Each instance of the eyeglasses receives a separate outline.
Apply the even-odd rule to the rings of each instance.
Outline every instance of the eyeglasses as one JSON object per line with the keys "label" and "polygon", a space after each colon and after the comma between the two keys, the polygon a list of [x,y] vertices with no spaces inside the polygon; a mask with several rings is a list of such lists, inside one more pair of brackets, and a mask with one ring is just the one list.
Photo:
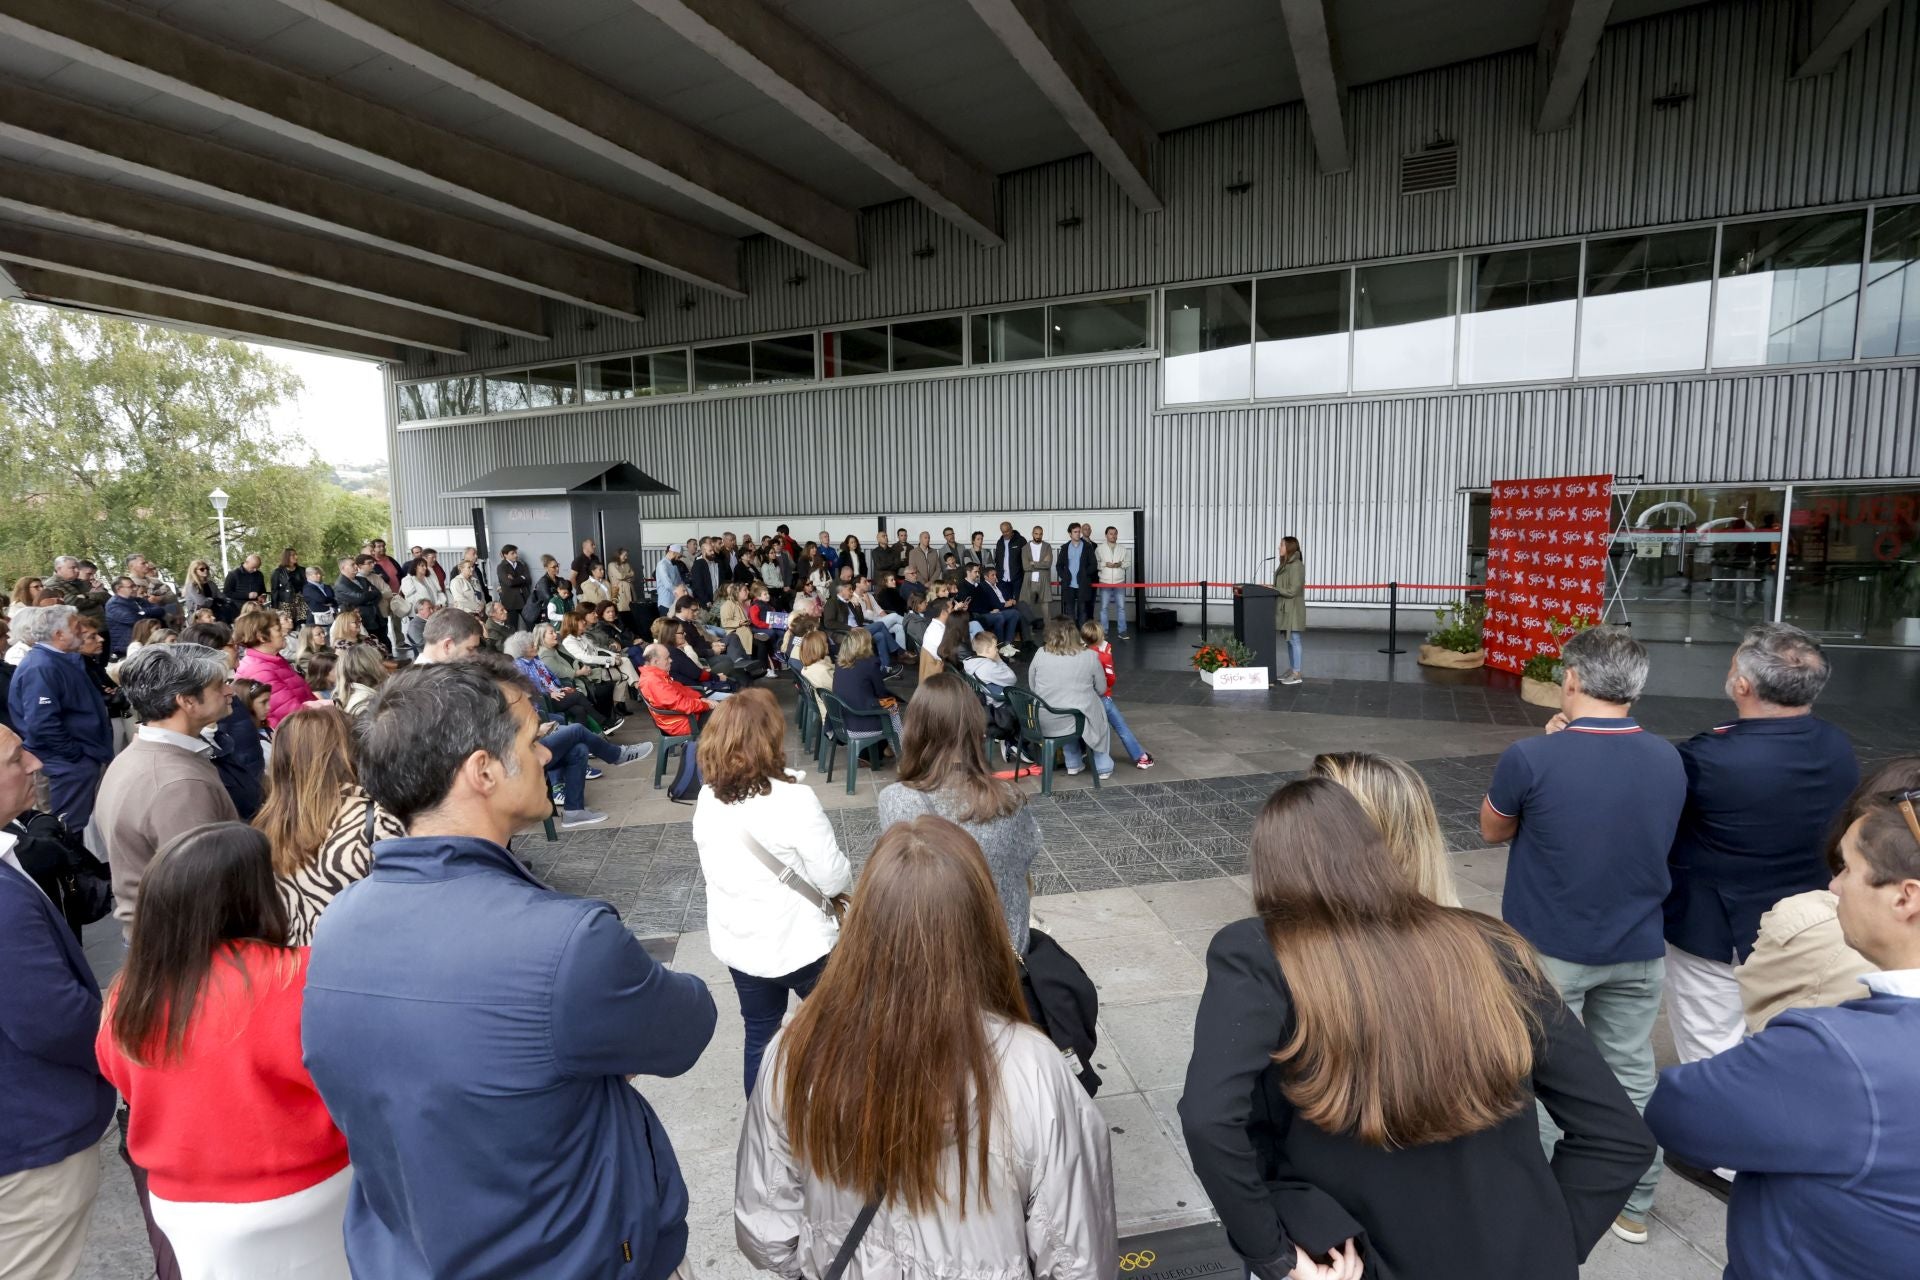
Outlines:
{"label": "eyeglasses", "polygon": [[1908,828],[1916,842],[1920,844],[1920,815],[1916,815],[1915,801],[1920,799],[1920,787],[1895,793],[1893,798],[1904,818]]}

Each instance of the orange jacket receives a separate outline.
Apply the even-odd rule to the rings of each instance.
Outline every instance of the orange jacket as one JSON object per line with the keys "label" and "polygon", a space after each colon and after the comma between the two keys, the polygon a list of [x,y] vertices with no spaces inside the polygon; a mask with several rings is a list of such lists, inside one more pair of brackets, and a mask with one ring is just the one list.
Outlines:
{"label": "orange jacket", "polygon": [[663,734],[675,737],[690,733],[689,715],[707,712],[711,706],[696,691],[673,679],[667,671],[651,665],[643,665],[638,669],[641,696],[651,709],[679,714],[653,714],[654,722]]}

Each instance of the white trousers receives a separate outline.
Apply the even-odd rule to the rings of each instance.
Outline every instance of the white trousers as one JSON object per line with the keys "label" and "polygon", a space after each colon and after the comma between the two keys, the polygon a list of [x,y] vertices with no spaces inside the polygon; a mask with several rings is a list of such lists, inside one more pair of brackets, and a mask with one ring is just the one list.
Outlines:
{"label": "white trousers", "polygon": [[246,1203],[176,1202],[151,1195],[152,1216],[174,1249],[183,1280],[351,1280],[344,1247],[344,1214],[351,1186],[352,1171],[350,1167],[316,1185],[277,1199]]}
{"label": "white trousers", "polygon": [[1684,1064],[1710,1057],[1740,1044],[1745,1034],[1744,1012],[1734,967],[1731,963],[1702,958],[1668,944],[1666,948],[1666,989],[1670,1026],[1678,1059]]}

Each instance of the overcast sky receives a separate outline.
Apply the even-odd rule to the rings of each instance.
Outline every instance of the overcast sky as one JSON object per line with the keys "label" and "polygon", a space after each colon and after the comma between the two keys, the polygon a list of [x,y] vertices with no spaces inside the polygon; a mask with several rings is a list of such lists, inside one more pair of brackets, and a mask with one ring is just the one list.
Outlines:
{"label": "overcast sky", "polygon": [[302,395],[277,407],[270,416],[274,425],[309,442],[322,459],[335,464],[374,464],[388,458],[380,368],[378,363],[264,345],[255,349],[290,367],[305,382]]}

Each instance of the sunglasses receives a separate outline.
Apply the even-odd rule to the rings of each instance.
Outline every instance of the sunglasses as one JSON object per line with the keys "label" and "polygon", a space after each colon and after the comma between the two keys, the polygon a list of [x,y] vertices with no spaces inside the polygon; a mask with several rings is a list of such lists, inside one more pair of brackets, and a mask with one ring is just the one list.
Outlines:
{"label": "sunglasses", "polygon": [[1906,824],[1916,843],[1920,845],[1920,815],[1916,814],[1915,801],[1920,800],[1920,787],[1894,793],[1892,798],[1905,819]]}

